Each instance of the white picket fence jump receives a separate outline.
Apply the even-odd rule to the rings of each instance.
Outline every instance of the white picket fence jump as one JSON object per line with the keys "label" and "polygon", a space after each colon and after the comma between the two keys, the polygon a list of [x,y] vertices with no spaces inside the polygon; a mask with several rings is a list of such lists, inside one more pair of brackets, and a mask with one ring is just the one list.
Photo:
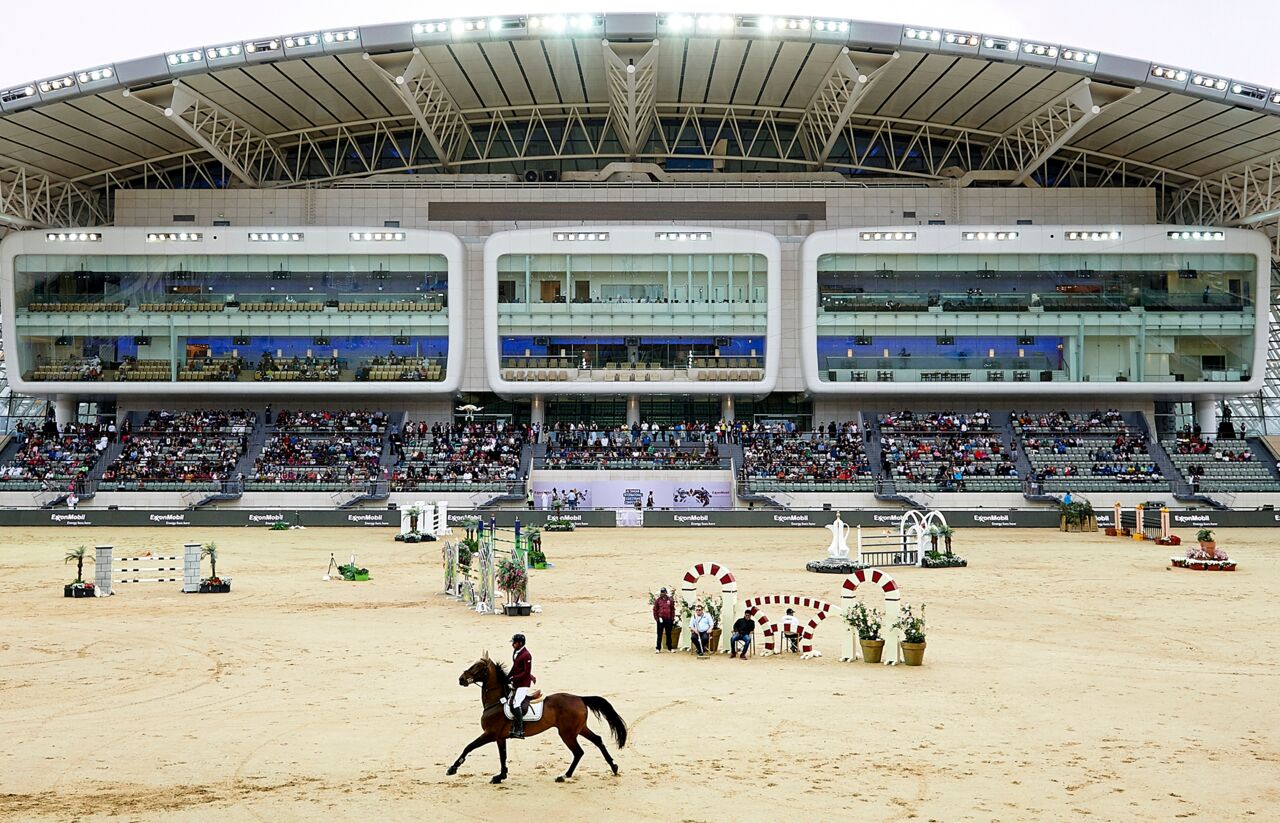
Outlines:
{"label": "white picket fence jump", "polygon": [[[112,584],[159,583],[182,583],[182,591],[188,593],[199,592],[201,569],[201,543],[189,543],[184,545],[184,554],[179,556],[146,556],[114,557],[114,548],[110,545],[95,546],[95,594],[100,597],[112,595]],[[117,569],[114,565],[116,561],[126,565]],[[131,576],[140,574],[149,575],[144,577]],[[163,565],[178,562],[182,565]],[[119,574],[130,575],[123,577],[114,577]],[[171,576],[176,572],[182,573],[178,576]],[[143,563],[149,565],[130,565]]]}

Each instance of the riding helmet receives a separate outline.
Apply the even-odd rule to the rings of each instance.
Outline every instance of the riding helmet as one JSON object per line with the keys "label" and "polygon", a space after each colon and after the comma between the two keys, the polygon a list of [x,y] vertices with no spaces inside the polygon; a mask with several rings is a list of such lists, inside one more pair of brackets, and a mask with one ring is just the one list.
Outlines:
{"label": "riding helmet", "polygon": [[518,642],[522,644],[526,643],[525,635],[518,633],[512,636],[512,642]]}

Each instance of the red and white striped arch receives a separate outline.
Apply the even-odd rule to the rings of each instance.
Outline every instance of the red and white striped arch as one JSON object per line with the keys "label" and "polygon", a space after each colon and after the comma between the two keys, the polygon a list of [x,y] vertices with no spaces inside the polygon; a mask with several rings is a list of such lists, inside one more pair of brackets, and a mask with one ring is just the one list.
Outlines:
{"label": "red and white striped arch", "polygon": [[697,584],[702,576],[714,576],[721,584],[723,593],[737,592],[737,584],[736,579],[729,568],[716,563],[707,562],[695,564],[683,576],[683,591],[690,592],[695,591]]}
{"label": "red and white striped arch", "polygon": [[870,584],[880,588],[884,594],[886,601],[899,601],[901,596],[896,583],[891,576],[877,569],[861,569],[856,571],[845,580],[842,585],[842,600],[852,600],[859,585]]}
{"label": "red and white striped arch", "polygon": [[814,615],[801,630],[801,654],[808,654],[813,651],[812,646],[813,634],[819,624],[827,618],[833,608],[830,603],[816,598],[790,595],[772,595],[750,598],[744,602],[744,608],[756,612],[755,619],[761,627],[765,650],[770,653],[775,652],[779,625],[759,610],[759,606],[770,605],[792,606],[814,610]]}
{"label": "red and white striped arch", "polygon": [[[860,586],[869,586],[877,588],[883,593],[885,601],[885,628],[883,634],[886,645],[891,652],[885,655],[883,662],[887,665],[898,663],[898,652],[901,639],[899,631],[891,627],[898,617],[901,609],[901,592],[892,576],[877,569],[862,569],[856,571],[843,581],[841,595],[845,611],[853,604],[856,592]],[[845,659],[851,661],[856,658],[857,637],[851,625],[846,639]]]}

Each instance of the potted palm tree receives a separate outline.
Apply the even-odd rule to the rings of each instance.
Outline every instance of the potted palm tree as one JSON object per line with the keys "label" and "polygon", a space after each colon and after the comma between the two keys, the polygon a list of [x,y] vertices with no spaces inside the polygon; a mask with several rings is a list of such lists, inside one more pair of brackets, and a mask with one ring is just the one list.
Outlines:
{"label": "potted palm tree", "polygon": [[863,603],[856,603],[847,609],[844,615],[845,620],[857,633],[864,661],[868,663],[881,663],[883,650],[885,642],[881,636],[882,624],[882,614],[877,610],[867,608]]}
{"label": "potted palm tree", "polygon": [[86,545],[81,545],[67,552],[64,558],[64,565],[74,560],[77,564],[76,580],[64,586],[64,597],[92,597],[95,593],[94,583],[83,581],[83,564],[86,559],[93,563],[93,557],[87,553]]}
{"label": "potted palm tree", "polygon": [[955,530],[948,525],[944,524],[936,527],[939,535],[944,539],[945,549],[945,556],[949,557],[953,555],[952,542],[952,537]]}
{"label": "potted palm tree", "polygon": [[931,545],[931,551],[935,553],[938,551],[938,544],[941,533],[940,528],[935,525],[929,528],[927,533],[930,539]]}
{"label": "potted palm tree", "polygon": [[913,607],[905,603],[901,608],[897,619],[893,625],[894,629],[901,631],[903,639],[901,645],[904,663],[909,666],[922,666],[926,643],[925,635],[926,629],[924,610],[925,606],[921,604],[918,615],[913,611]]}
{"label": "potted palm tree", "polygon": [[201,579],[199,593],[229,593],[231,588],[231,578],[222,579],[217,575],[216,564],[218,557],[218,549],[215,542],[210,542],[201,548],[201,559],[208,558],[211,564],[211,577]]}

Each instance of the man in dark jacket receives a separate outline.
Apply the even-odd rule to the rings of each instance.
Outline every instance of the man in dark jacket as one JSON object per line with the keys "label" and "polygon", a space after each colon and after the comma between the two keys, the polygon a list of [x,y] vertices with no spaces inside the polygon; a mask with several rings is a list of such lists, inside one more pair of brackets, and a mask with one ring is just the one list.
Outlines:
{"label": "man in dark jacket", "polygon": [[522,634],[517,634],[512,637],[513,653],[513,660],[510,676],[510,684],[514,692],[510,704],[513,717],[512,731],[510,737],[517,739],[524,739],[524,717],[529,705],[529,692],[536,679],[532,673],[532,655],[526,647],[526,637]]}
{"label": "man in dark jacket", "polygon": [[[735,621],[732,628],[731,641],[731,657],[738,656],[742,659],[746,659],[746,653],[752,641],[752,633],[755,625],[751,618],[751,610],[747,609],[743,616]],[[739,642],[742,646],[741,654],[737,651]]]}
{"label": "man in dark jacket", "polygon": [[664,586],[653,603],[653,616],[656,622],[657,630],[655,653],[661,653],[663,640],[665,636],[668,651],[674,652],[673,633],[675,614],[675,602]]}

